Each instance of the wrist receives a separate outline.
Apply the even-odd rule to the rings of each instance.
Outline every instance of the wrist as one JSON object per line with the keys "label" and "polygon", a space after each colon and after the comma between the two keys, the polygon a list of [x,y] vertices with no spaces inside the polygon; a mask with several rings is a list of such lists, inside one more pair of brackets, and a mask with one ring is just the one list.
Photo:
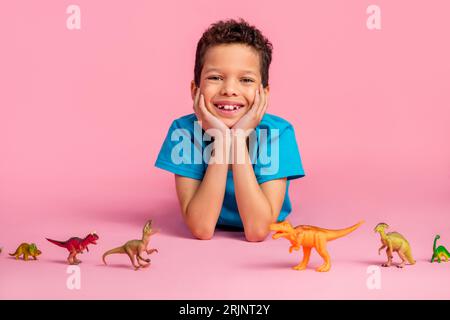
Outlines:
{"label": "wrist", "polygon": [[231,134],[231,129],[227,127],[225,128],[209,128],[205,130],[205,133],[216,140],[220,139],[221,140],[225,140],[225,138],[230,136]]}
{"label": "wrist", "polygon": [[248,136],[249,134],[243,131],[236,131],[232,133],[232,152],[231,156],[233,160],[232,159],[232,164],[235,165],[235,164],[239,165],[246,164],[249,162],[248,150]]}
{"label": "wrist", "polygon": [[229,164],[230,160],[231,148],[232,142],[230,130],[228,129],[214,136],[213,145],[214,143],[211,153],[213,163],[220,164]]}
{"label": "wrist", "polygon": [[250,136],[254,131],[254,129],[249,129],[233,128],[231,131],[231,137],[234,138],[240,139],[241,138],[246,138]]}

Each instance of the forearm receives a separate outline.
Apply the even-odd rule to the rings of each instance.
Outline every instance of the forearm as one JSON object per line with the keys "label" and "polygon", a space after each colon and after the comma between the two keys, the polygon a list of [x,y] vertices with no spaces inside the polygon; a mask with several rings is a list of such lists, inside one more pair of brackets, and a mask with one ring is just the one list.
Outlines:
{"label": "forearm", "polygon": [[[225,191],[228,168],[228,160],[224,161],[220,161],[217,163],[210,163],[207,168],[205,175],[195,194],[187,206],[185,217],[185,221],[189,228],[197,237],[199,234],[202,239],[205,234],[212,236],[216,224],[222,207]],[[225,146],[224,144],[222,151],[225,159],[229,159],[230,150],[230,146]],[[215,156],[217,150],[214,153]]]}
{"label": "forearm", "polygon": [[232,154],[233,160],[232,165],[236,199],[239,211],[246,235],[249,240],[253,239],[262,240],[269,232],[268,225],[276,220],[275,214],[272,210],[270,203],[264,194],[257,180],[252,166],[244,137],[235,134],[232,139],[232,146],[233,150]]}

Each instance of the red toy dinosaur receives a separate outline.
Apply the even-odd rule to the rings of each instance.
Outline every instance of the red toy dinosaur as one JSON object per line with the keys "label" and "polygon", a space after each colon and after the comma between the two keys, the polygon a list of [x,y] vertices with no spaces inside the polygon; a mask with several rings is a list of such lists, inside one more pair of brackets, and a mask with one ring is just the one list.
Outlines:
{"label": "red toy dinosaur", "polygon": [[90,244],[97,245],[96,241],[100,237],[94,232],[88,235],[83,239],[77,237],[73,237],[68,240],[64,242],[54,240],[45,238],[50,242],[59,246],[65,248],[69,251],[68,262],[72,265],[81,263],[81,261],[76,258],[77,253],[82,253],[85,248],[89,253],[88,246]]}

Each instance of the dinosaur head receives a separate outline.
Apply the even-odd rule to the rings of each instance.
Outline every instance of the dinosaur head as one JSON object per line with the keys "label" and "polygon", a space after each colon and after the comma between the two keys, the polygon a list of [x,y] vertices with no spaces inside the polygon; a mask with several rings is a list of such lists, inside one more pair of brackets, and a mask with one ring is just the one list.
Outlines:
{"label": "dinosaur head", "polygon": [[150,220],[152,219],[148,220],[144,226],[143,232],[146,233],[147,233],[151,232],[152,228],[152,220]]}
{"label": "dinosaur head", "polygon": [[389,228],[389,225],[385,223],[379,223],[379,225],[378,223],[374,229],[374,232],[380,232],[384,231],[384,230]]}
{"label": "dinosaur head", "polygon": [[146,223],[144,227],[143,232],[144,236],[149,236],[157,232],[157,230],[154,230],[152,227],[152,221],[150,218]]}
{"label": "dinosaur head", "polygon": [[294,231],[294,229],[291,224],[291,223],[287,221],[282,221],[284,222],[274,223],[269,226],[269,227],[271,231],[275,231],[275,232],[272,236],[273,239],[278,239],[278,238],[286,236],[290,234]]}
{"label": "dinosaur head", "polygon": [[36,244],[32,243],[29,248],[29,253],[33,256],[37,257],[38,256],[42,253],[37,247]]}
{"label": "dinosaur head", "polygon": [[95,231],[91,233],[86,237],[87,242],[94,245],[98,244],[96,242],[97,239],[98,241],[99,237],[96,233]]}
{"label": "dinosaur head", "polygon": [[151,218],[150,220],[148,220],[145,224],[144,228],[144,232],[148,232],[148,231],[152,230],[152,226],[153,222]]}

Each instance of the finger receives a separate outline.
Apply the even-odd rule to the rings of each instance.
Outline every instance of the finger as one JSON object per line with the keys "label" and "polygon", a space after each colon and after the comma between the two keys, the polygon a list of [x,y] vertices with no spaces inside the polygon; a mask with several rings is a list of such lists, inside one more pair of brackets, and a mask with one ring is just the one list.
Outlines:
{"label": "finger", "polygon": [[255,95],[254,102],[252,106],[251,111],[256,112],[256,108],[257,110],[261,101],[260,96],[259,89],[257,89],[255,93]]}
{"label": "finger", "polygon": [[198,103],[200,94],[200,90],[198,87],[194,98],[194,100],[193,109],[196,110],[197,108]]}
{"label": "finger", "polygon": [[266,102],[263,106],[259,111],[257,114],[257,115],[261,120],[262,118],[266,112],[268,106],[268,102],[266,100]]}
{"label": "finger", "polygon": [[257,113],[260,113],[262,108],[264,108],[266,101],[266,97],[264,89],[262,84],[261,84],[259,89],[260,93],[260,103],[258,107]]}
{"label": "finger", "polygon": [[196,89],[198,90],[195,97],[194,107],[194,111],[198,121],[202,122],[203,118],[203,115],[199,107],[200,95],[200,89]]}
{"label": "finger", "polygon": [[258,117],[262,118],[266,111],[268,106],[268,99],[266,94],[263,88],[262,92],[263,90],[264,100],[263,98],[264,102],[265,103],[261,104],[261,108],[258,111]]}
{"label": "finger", "polygon": [[205,116],[209,114],[209,111],[207,110],[203,94],[200,95],[199,108],[202,114],[202,116]]}
{"label": "finger", "polygon": [[259,90],[260,94],[260,101],[258,105],[256,106],[255,115],[259,118],[264,106],[264,94],[263,89],[262,91],[260,86]]}

